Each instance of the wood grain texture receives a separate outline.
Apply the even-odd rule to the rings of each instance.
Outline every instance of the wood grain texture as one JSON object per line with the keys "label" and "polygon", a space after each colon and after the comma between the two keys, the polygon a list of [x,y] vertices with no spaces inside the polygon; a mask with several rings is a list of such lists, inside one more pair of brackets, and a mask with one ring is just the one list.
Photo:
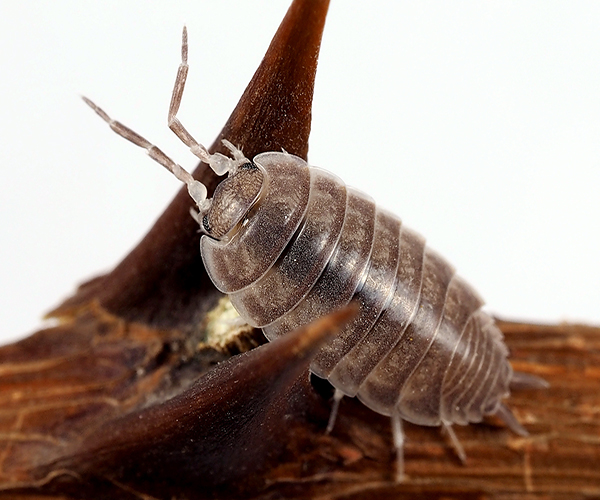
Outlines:
{"label": "wood grain texture", "polygon": [[218,498],[394,498],[585,499],[600,495],[600,404],[599,385],[600,329],[575,325],[546,326],[501,321],[516,369],[543,376],[552,384],[548,390],[516,392],[508,402],[531,436],[518,438],[494,422],[455,429],[468,455],[467,464],[462,466],[439,429],[407,425],[405,451],[407,482],[394,484],[394,459],[389,421],[352,399],[343,400],[333,434],[324,435],[329,408],[326,391],[313,388],[305,375],[311,358],[288,364],[296,352],[286,337],[212,367],[221,356],[201,351],[184,361],[185,343],[178,332],[155,330],[117,318],[92,305],[67,324],[39,332],[28,339],[0,350],[0,435],[1,455],[0,496],[30,498],[35,494],[68,495],[78,498],[128,498],[135,492],[153,497]]}

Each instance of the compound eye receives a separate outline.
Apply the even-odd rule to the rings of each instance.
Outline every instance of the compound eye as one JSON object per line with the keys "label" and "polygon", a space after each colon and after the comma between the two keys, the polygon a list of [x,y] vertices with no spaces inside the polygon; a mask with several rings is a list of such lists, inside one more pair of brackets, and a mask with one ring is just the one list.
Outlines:
{"label": "compound eye", "polygon": [[250,162],[248,162],[244,164],[239,167],[242,170],[254,170],[259,168],[254,164],[255,163],[248,161]]}
{"label": "compound eye", "polygon": [[208,215],[206,214],[205,214],[202,219],[202,224],[204,229],[206,233],[210,233],[211,231],[211,227],[208,219]]}

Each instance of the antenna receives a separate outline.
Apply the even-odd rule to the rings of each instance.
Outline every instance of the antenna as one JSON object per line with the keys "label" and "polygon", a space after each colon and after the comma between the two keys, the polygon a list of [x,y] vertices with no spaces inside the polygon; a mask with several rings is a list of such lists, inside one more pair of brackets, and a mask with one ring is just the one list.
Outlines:
{"label": "antenna", "polygon": [[199,181],[195,180],[189,172],[175,162],[156,146],[123,124],[113,119],[101,108],[92,101],[86,97],[82,96],[83,101],[90,106],[110,127],[114,132],[136,145],[144,149],[151,158],[171,172],[177,179],[186,184],[190,195],[197,205],[199,209],[203,209],[206,205],[207,191],[206,186]]}

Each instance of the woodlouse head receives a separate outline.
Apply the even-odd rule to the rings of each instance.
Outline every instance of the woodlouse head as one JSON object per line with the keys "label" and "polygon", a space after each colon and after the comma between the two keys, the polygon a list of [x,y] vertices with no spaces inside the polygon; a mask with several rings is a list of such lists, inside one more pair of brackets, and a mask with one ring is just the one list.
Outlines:
{"label": "woodlouse head", "polygon": [[251,208],[258,199],[264,182],[264,174],[261,168],[249,160],[239,167],[227,178],[218,185],[208,207],[202,215],[201,226],[207,234],[217,239],[221,239],[230,233],[241,224]]}

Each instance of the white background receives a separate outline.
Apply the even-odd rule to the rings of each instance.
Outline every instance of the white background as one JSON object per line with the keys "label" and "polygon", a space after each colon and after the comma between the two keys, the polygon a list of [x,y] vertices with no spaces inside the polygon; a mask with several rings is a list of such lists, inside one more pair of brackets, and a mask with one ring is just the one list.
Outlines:
{"label": "white background", "polygon": [[[393,2],[334,0],[329,11],[317,77],[309,161],[337,173],[349,184],[362,189],[427,237],[430,245],[448,258],[487,300],[489,310],[504,317],[551,322],[564,320],[600,323],[600,3],[533,1]],[[114,116],[159,145],[185,167],[192,169],[197,162],[166,127],[166,113],[179,58],[181,27],[187,23],[190,36],[190,74],[180,117],[201,142],[210,144],[226,120],[259,63],[288,6],[288,1],[221,0],[212,2],[34,1],[4,2],[0,8],[0,202],[1,217],[0,280],[1,343],[28,334],[40,325],[42,314],[71,294],[79,282],[110,269],[140,240],[179,188],[178,182],[136,148],[115,135],[78,99],[85,93]]]}

